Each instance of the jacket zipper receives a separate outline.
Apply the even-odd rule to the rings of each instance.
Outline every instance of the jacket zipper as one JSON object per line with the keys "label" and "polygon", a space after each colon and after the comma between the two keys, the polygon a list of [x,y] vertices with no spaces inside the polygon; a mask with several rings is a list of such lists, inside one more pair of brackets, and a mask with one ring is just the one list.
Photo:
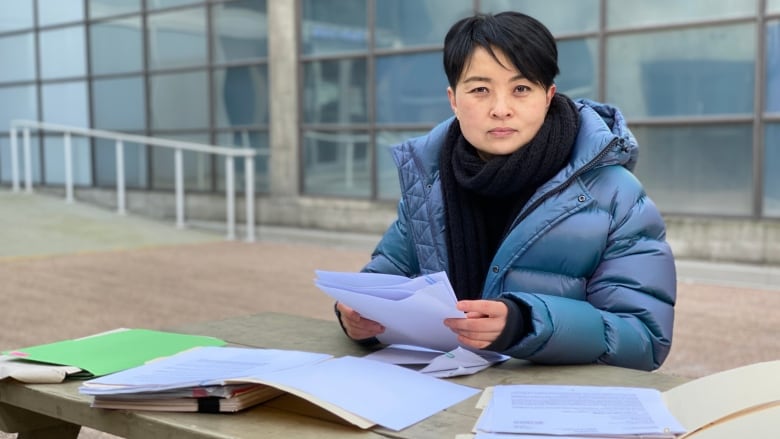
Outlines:
{"label": "jacket zipper", "polygon": [[622,138],[616,137],[610,141],[604,149],[595,157],[589,162],[574,172],[568,179],[558,186],[547,192],[534,202],[529,208],[524,210],[513,222],[511,226],[507,231],[504,238],[523,220],[540,205],[554,194],[560,192],[569,185],[577,178],[584,173],[590,170],[610,151],[614,144],[622,140],[625,141]]}

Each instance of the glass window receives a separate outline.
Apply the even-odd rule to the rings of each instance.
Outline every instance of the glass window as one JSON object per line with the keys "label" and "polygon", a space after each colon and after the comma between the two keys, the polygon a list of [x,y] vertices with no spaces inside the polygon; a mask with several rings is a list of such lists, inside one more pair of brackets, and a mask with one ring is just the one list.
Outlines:
{"label": "glass window", "polygon": [[[270,187],[269,165],[270,157],[269,135],[267,131],[245,130],[218,133],[217,144],[221,146],[233,146],[256,149],[258,153],[254,157],[254,169],[255,191],[267,192]],[[245,191],[245,167],[243,158],[234,158],[234,166],[235,190],[241,192]],[[217,183],[217,190],[225,191],[225,160],[224,156],[218,156],[216,169]]]}
{"label": "glass window", "polygon": [[190,4],[195,3],[201,2],[204,0],[148,0],[147,3],[150,9],[171,7]]}
{"label": "glass window", "polygon": [[301,6],[303,18],[302,23],[301,46],[303,54],[323,54],[339,52],[361,52],[368,49],[368,37],[366,0],[331,0],[327,1],[315,0],[303,0]]}
{"label": "glass window", "polygon": [[459,19],[468,16],[472,11],[471,1],[465,0],[428,0],[423,2],[403,0],[384,0],[376,2],[375,21],[375,46],[379,48],[388,48],[395,49],[412,46],[429,45],[442,46],[445,35],[451,25]]}
{"label": "glass window", "polygon": [[379,199],[388,200],[397,200],[401,197],[399,182],[398,171],[395,163],[392,157],[391,148],[411,138],[426,134],[426,131],[381,131],[377,133],[376,140],[377,174],[377,190]]}
{"label": "glass window", "polygon": [[780,217],[780,124],[775,123],[766,125],[765,137],[764,141],[765,145],[764,170],[763,194],[764,216]]}
{"label": "glass window", "polygon": [[766,88],[767,92],[766,101],[766,111],[771,112],[780,112],[780,20],[773,20],[767,24],[766,73]]}
{"label": "glass window", "polygon": [[775,13],[780,12],[780,0],[767,0],[767,13]]}
{"label": "glass window", "polygon": [[558,41],[559,63],[560,74],[556,80],[557,90],[573,99],[582,98],[597,99],[599,93],[598,86],[598,55],[597,42],[595,38]]}
{"label": "glass window", "polygon": [[10,31],[20,29],[32,28],[34,23],[33,16],[33,0],[4,0],[2,9],[0,7],[0,32]]}
{"label": "glass window", "polygon": [[332,195],[353,197],[368,197],[371,193],[370,171],[371,167],[370,153],[367,134],[362,132],[341,132],[305,131],[303,135],[304,165],[304,193],[314,195]]}
{"label": "glass window", "polygon": [[607,100],[620,106],[627,117],[726,114],[750,114],[753,110],[753,94],[756,46],[754,24],[690,29],[611,37],[607,42]]}
{"label": "glass window", "polygon": [[346,59],[312,62],[304,64],[304,123],[358,123],[367,121],[366,72],[366,60],[362,59]]}
{"label": "glass window", "polygon": [[[47,135],[44,138],[44,162],[45,182],[48,184],[65,184],[65,158],[64,139],[62,135]],[[92,168],[89,144],[89,140],[85,137],[71,136],[71,155],[72,175],[73,183],[77,185],[91,185],[92,182],[91,173]]]}
{"label": "glass window", "polygon": [[753,16],[757,13],[757,0],[751,0],[740,1],[728,0],[687,1],[671,0],[657,0],[650,2],[643,0],[607,0],[607,27],[612,28],[629,28],[648,25],[665,25],[682,22],[732,18],[736,17]]}
{"label": "glass window", "polygon": [[0,82],[4,82],[34,80],[36,75],[35,66],[36,61],[33,34],[31,33],[15,35],[0,38],[0,59],[7,60],[14,60],[11,62],[3,62],[3,66],[0,70]]}
{"label": "glass window", "polygon": [[84,20],[84,0],[38,0],[38,9],[39,25],[42,26],[67,22],[80,21]]}
{"label": "glass window", "polygon": [[[211,190],[211,183],[213,178],[211,160],[211,154],[195,152],[184,150],[183,155],[183,182],[185,192],[193,190],[200,191]],[[175,150],[167,147],[152,147],[152,167],[153,187],[159,189],[175,189]],[[209,137],[207,133],[199,134],[183,134],[179,135],[161,134],[152,134],[156,137],[205,144],[209,144]]]}
{"label": "glass window", "polygon": [[243,0],[238,2],[224,3],[214,5],[212,10],[213,16],[214,30],[213,34],[215,51],[215,62],[228,62],[267,57],[268,51],[268,32],[265,0]]}
{"label": "glass window", "polygon": [[600,0],[556,0],[555,7],[551,7],[551,3],[537,0],[481,0],[481,11],[495,13],[510,10],[522,12],[539,20],[555,34],[564,33],[590,32],[598,30],[599,20],[599,6]]}
{"label": "glass window", "polygon": [[651,197],[663,212],[686,214],[745,215],[752,214],[752,127],[748,124],[722,124],[711,126],[691,126],[635,127],[631,129],[639,142],[641,150],[636,172]]}
{"label": "glass window", "polygon": [[42,85],[42,106],[43,120],[47,122],[80,127],[89,127],[89,111],[87,103],[87,91],[86,82],[82,81],[48,84]]}
{"label": "glass window", "polygon": [[208,85],[206,73],[202,71],[185,73],[153,75],[150,79],[151,89],[151,106],[152,128],[156,130],[204,128],[209,127],[208,118],[209,113],[208,96]]}
{"label": "glass window", "polygon": [[91,69],[94,74],[104,74],[139,71],[143,68],[142,38],[141,23],[140,17],[134,17],[116,20],[99,22],[91,25],[90,34]]}
{"label": "glass window", "polygon": [[149,66],[154,69],[206,64],[207,59],[206,28],[205,8],[196,8],[148,15],[149,61]]}
{"label": "glass window", "polygon": [[0,132],[8,131],[12,120],[17,119],[38,120],[37,108],[37,95],[35,86],[31,85],[30,86],[12,87],[0,87]]}
{"label": "glass window", "polygon": [[104,79],[93,81],[92,100],[94,112],[94,127],[102,129],[128,131],[143,131],[145,127],[145,98],[143,77]]}
{"label": "glass window", "polygon": [[452,112],[446,93],[448,83],[442,67],[440,52],[432,53],[378,57],[376,61],[376,118],[378,123],[436,123],[451,116]]}
{"label": "glass window", "polygon": [[269,120],[269,105],[268,74],[266,65],[258,66],[237,66],[224,69],[218,69],[214,71],[214,82],[216,103],[217,123],[219,127],[224,127],[248,125],[267,124]]}
{"label": "glass window", "polygon": [[140,11],[140,6],[141,0],[89,0],[89,12],[90,18],[100,18],[110,16],[136,12]]}
{"label": "glass window", "polygon": [[[123,142],[124,173],[125,183],[125,187],[136,188],[145,188],[147,185],[147,146],[134,143]],[[116,186],[116,141],[108,139],[94,139],[95,149],[94,153],[96,164],[96,170],[95,181],[98,186]]]}
{"label": "glass window", "polygon": [[45,79],[84,76],[86,72],[84,26],[77,26],[40,32],[41,68],[41,76]]}

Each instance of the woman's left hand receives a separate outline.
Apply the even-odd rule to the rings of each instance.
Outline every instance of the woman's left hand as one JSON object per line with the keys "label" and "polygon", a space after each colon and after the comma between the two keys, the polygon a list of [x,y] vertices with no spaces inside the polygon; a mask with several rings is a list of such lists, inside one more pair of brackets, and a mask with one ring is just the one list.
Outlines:
{"label": "woman's left hand", "polygon": [[497,339],[505,327],[508,313],[507,305],[500,301],[488,300],[462,300],[457,303],[457,308],[465,313],[465,318],[449,318],[444,320],[444,324],[458,335],[458,341],[464,345],[478,349],[484,349]]}

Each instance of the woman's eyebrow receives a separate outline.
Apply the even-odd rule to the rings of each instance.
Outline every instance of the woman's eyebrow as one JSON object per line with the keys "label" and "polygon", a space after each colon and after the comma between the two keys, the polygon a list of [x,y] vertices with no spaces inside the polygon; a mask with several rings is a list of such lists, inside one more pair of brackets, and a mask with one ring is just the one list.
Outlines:
{"label": "woman's eyebrow", "polygon": [[[487,82],[489,83],[494,81],[491,78],[482,76],[475,76],[477,75],[464,78],[463,83],[478,82]],[[509,80],[514,81],[523,80],[528,79],[522,74],[518,73],[518,74],[514,76]]]}

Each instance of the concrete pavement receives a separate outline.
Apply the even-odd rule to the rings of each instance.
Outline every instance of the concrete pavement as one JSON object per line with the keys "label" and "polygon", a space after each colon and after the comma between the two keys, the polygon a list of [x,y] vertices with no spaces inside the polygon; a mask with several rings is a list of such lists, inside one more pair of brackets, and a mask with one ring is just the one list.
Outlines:
{"label": "concrete pavement", "polygon": [[[276,227],[258,227],[256,243],[224,240],[224,225],[202,223],[180,230],[170,223],[111,212],[77,202],[72,204],[48,195],[14,193],[0,187],[0,296],[3,300],[3,317],[0,321],[0,348],[12,348],[81,336],[118,327],[164,328],[199,321],[267,311],[278,311],[332,320],[330,299],[315,288],[312,281],[314,269],[357,271],[368,259],[378,235],[334,233]],[[780,268],[678,260],[678,301],[673,350],[660,372],[695,377],[753,362],[780,358]],[[112,436],[84,429],[81,439],[111,438]],[[15,437],[0,433],[0,439]]]}

